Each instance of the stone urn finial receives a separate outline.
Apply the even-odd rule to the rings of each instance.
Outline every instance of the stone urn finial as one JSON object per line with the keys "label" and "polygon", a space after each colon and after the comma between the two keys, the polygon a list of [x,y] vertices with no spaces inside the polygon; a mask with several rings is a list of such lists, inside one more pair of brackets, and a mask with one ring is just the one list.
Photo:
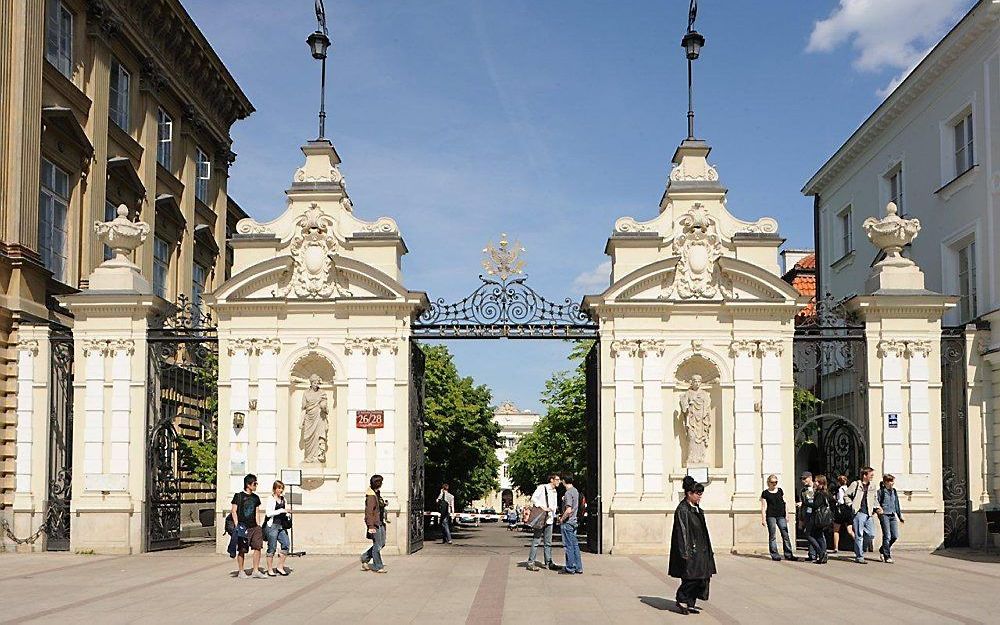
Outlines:
{"label": "stone urn finial", "polygon": [[889,202],[886,207],[886,216],[881,219],[870,217],[863,222],[862,227],[871,242],[886,253],[887,257],[883,262],[890,264],[913,264],[910,260],[906,259],[901,256],[902,249],[916,238],[920,230],[921,226],[918,219],[903,219],[897,215],[898,209],[895,203]]}
{"label": "stone urn finial", "polygon": [[106,222],[95,222],[94,229],[100,241],[112,249],[113,257],[101,264],[107,267],[135,267],[128,257],[136,248],[144,242],[150,230],[149,224],[139,221],[132,221],[128,219],[129,208],[122,203],[117,209],[117,216],[113,220]]}

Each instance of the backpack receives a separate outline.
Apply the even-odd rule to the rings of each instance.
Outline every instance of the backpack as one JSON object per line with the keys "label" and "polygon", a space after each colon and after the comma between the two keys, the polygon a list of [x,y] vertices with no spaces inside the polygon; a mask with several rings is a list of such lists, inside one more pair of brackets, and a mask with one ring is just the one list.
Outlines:
{"label": "backpack", "polygon": [[438,501],[439,512],[442,517],[449,516],[450,514],[450,507],[448,501],[442,496]]}
{"label": "backpack", "polygon": [[829,502],[829,498],[824,494],[820,496],[822,500],[821,504],[815,508],[813,522],[815,526],[824,530],[832,527],[834,519],[833,520],[833,515]]}

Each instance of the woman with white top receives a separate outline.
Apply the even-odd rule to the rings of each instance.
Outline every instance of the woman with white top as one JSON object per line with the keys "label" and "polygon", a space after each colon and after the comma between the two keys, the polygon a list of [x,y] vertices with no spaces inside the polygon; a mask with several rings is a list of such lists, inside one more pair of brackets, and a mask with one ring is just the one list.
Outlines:
{"label": "woman with white top", "polygon": [[[291,526],[291,509],[287,507],[283,494],[285,487],[283,481],[277,480],[272,485],[272,494],[268,501],[265,512],[264,534],[268,545],[267,554],[267,575],[273,577],[277,575],[286,576],[290,573],[285,567],[285,562],[289,548],[289,539],[287,531]],[[279,557],[278,569],[274,569],[273,562],[278,542],[282,548]]]}
{"label": "woman with white top", "polygon": [[837,480],[839,487],[837,491],[833,530],[833,548],[831,553],[837,553],[839,548],[841,527],[846,526],[848,532],[852,539],[854,539],[853,521],[853,510],[846,499],[846,495],[848,488],[848,478],[844,475],[838,475]]}

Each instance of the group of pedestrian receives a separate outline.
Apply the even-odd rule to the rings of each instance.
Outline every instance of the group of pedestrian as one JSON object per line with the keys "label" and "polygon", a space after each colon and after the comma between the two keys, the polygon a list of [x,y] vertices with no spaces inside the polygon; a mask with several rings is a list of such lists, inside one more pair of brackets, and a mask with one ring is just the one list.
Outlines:
{"label": "group of pedestrian", "polygon": [[[271,495],[266,505],[263,526],[259,525],[257,510],[263,504],[256,492],[258,485],[257,476],[248,473],[243,480],[243,491],[234,494],[231,504],[231,511],[226,523],[226,530],[230,535],[229,554],[236,559],[238,567],[236,577],[242,579],[287,576],[291,571],[284,565],[290,548],[288,531],[291,527],[291,507],[284,497],[285,484],[280,479],[273,482]],[[260,570],[261,553],[265,539],[267,543],[266,571]],[[252,573],[248,574],[245,568],[245,555],[252,551]],[[273,566],[276,553],[278,558],[278,566]]]}
{"label": "group of pedestrian", "polygon": [[[886,473],[878,486],[871,483],[875,472],[871,467],[864,467],[857,480],[849,484],[847,476],[841,475],[837,478],[838,487],[835,495],[831,492],[826,475],[813,476],[809,471],[801,473],[801,489],[797,492],[798,525],[809,541],[808,560],[817,564],[828,563],[828,553],[838,553],[841,530],[845,527],[854,541],[855,563],[866,564],[865,552],[870,550],[875,538],[875,519],[878,518],[882,529],[882,544],[878,551],[883,562],[893,563],[891,548],[899,537],[899,525],[904,522],[894,476]],[[788,531],[783,490],[778,487],[776,475],[770,475],[767,480],[767,487],[761,494],[761,523],[768,528],[770,557],[778,562],[782,557],[777,548],[777,533],[781,534],[784,560],[796,560]],[[832,531],[833,549],[828,551],[827,535]]]}

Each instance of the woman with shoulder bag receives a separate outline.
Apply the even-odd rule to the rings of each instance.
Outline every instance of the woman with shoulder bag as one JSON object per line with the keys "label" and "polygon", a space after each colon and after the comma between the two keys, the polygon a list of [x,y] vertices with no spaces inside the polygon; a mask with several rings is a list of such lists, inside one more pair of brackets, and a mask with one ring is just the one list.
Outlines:
{"label": "woman with shoulder bag", "polygon": [[[276,480],[272,486],[272,494],[267,504],[265,512],[265,519],[264,532],[268,547],[267,554],[267,575],[273,577],[277,575],[286,576],[290,573],[285,567],[285,563],[289,549],[289,539],[287,531],[291,526],[291,512],[283,496],[285,485],[282,481]],[[277,570],[273,565],[274,558],[279,542],[281,548]]]}
{"label": "woman with shoulder bag", "polygon": [[833,503],[827,488],[827,480],[825,476],[821,475],[816,477],[813,498],[806,510],[806,519],[805,523],[808,539],[816,553],[815,564],[824,564],[828,562],[826,533],[833,525]]}
{"label": "woman with shoulder bag", "polygon": [[839,549],[840,533],[843,527],[846,527],[848,533],[854,540],[853,519],[854,514],[852,506],[847,502],[846,496],[848,489],[848,478],[844,475],[839,475],[837,478],[838,487],[836,499],[836,506],[834,515],[833,534],[833,548],[829,553],[838,553]]}

